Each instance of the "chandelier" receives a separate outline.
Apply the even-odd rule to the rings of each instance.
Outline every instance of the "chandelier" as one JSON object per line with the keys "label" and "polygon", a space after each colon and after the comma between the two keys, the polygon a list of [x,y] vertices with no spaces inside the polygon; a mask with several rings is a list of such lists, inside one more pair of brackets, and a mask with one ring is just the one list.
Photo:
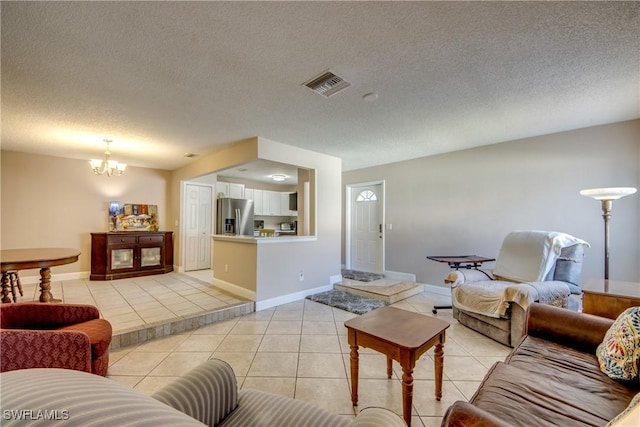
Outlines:
{"label": "chandelier", "polygon": [[117,175],[118,176],[123,174],[125,170],[127,165],[114,160],[109,159],[111,154],[109,150],[109,144],[113,141],[108,139],[103,140],[106,144],[106,150],[104,154],[104,159],[94,159],[90,160],[90,164],[93,171],[96,175],[101,175],[106,173],[109,177],[113,175]]}

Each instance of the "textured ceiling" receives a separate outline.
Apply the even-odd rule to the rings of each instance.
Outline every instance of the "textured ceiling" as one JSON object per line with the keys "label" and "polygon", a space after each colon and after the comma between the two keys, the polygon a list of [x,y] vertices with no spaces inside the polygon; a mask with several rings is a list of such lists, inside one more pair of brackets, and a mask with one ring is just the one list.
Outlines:
{"label": "textured ceiling", "polygon": [[[99,157],[104,150],[102,139],[111,137],[113,157],[137,166],[173,169],[194,160],[182,157],[184,152],[206,155],[238,140],[256,136],[340,157],[346,170],[640,117],[640,2],[21,2],[1,1],[1,68],[2,149],[84,159]],[[301,85],[328,69],[350,82],[352,86],[327,99]],[[378,92],[377,101],[363,101],[364,94]]]}

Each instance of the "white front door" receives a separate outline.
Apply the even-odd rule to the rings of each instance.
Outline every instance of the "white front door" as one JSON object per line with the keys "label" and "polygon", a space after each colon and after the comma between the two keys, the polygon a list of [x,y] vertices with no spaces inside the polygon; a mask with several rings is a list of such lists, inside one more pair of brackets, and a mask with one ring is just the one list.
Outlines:
{"label": "white front door", "polygon": [[382,274],[384,270],[384,233],[383,212],[384,200],[383,187],[381,183],[365,185],[354,185],[350,187],[350,269],[355,270]]}
{"label": "white front door", "polygon": [[185,211],[186,230],[185,271],[207,269],[211,268],[211,242],[212,216],[212,187],[203,185],[187,184],[185,187]]}

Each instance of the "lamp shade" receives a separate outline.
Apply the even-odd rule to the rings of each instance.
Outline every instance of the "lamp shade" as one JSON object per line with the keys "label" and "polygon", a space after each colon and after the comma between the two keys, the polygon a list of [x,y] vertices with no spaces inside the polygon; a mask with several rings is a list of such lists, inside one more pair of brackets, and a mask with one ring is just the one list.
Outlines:
{"label": "lamp shade", "polygon": [[616,200],[621,198],[635,193],[638,189],[631,187],[614,187],[612,188],[597,188],[581,190],[580,195],[591,197],[597,200]]}

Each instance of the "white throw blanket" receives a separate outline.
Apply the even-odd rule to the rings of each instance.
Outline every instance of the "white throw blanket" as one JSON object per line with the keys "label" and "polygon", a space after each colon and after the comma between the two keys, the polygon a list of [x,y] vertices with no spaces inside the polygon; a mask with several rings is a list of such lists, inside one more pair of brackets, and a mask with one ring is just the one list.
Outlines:
{"label": "white throw blanket", "polygon": [[570,290],[566,282],[553,281],[518,283],[496,280],[498,281],[482,281],[453,287],[452,292],[453,305],[457,308],[495,318],[505,317],[510,302],[517,304],[526,310],[529,305],[536,302],[567,308]]}
{"label": "white throw blanket", "polygon": [[493,272],[496,276],[517,282],[535,282],[544,280],[552,269],[563,248],[579,244],[589,245],[586,241],[564,233],[549,231],[529,230],[531,231],[515,231],[508,234],[503,241]]}

